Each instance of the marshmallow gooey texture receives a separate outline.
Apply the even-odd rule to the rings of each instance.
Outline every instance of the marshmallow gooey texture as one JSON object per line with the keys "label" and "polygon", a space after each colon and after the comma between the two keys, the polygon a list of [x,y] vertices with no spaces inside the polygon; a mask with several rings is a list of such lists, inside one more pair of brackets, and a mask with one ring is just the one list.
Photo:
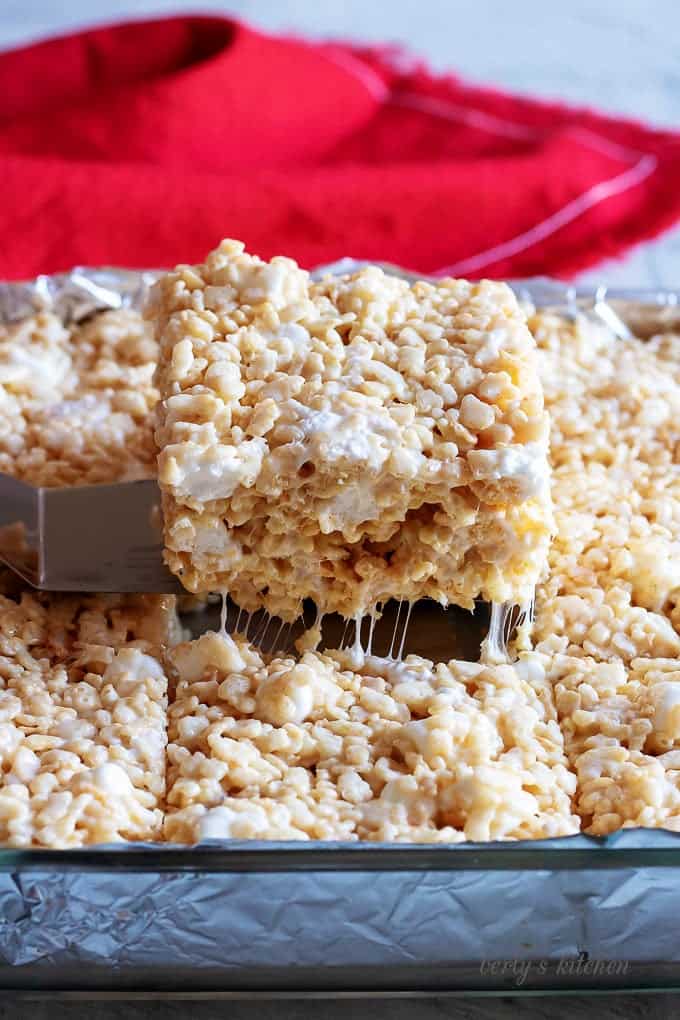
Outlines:
{"label": "marshmallow gooey texture", "polygon": [[71,596],[24,591],[12,592],[11,576],[0,571],[0,843],[11,846],[72,847],[129,840],[153,840],[161,837],[165,794],[167,681],[162,663],[162,647],[180,636],[173,600],[158,596]]}
{"label": "marshmallow gooey texture", "polygon": [[211,838],[441,842],[549,837],[577,832],[579,823],[570,806],[576,778],[569,772],[543,666],[531,652],[516,663],[494,666],[453,661],[437,664],[411,654],[401,661],[365,654],[359,659],[350,651],[304,652],[298,660],[288,655],[266,656],[241,635],[208,634],[174,648],[170,656],[178,681],[168,716],[168,788],[164,835],[169,841],[190,842]]}
{"label": "marshmallow gooey texture", "polygon": [[53,487],[120,482],[155,476],[155,456],[152,417],[158,394],[152,383],[157,351],[149,326],[135,309],[104,310],[67,327],[54,311],[39,312],[18,321],[0,324],[0,471],[35,486]]}
{"label": "marshmallow gooey texture", "polygon": [[199,266],[179,268],[158,281],[149,307],[161,353],[156,378],[161,394],[157,431],[167,561],[190,591],[226,591],[247,612],[262,608],[288,621],[298,616],[302,599],[312,597],[321,613],[337,612],[350,619],[393,597],[410,602],[426,597],[471,608],[478,597],[490,602],[528,602],[545,559],[552,529],[547,450],[548,425],[536,369],[534,343],[510,290],[502,284],[447,281],[410,285],[373,267],[348,276],[314,282],[288,258],[267,263],[245,253],[241,244],[227,240]]}
{"label": "marshmallow gooey texture", "polygon": [[568,320],[540,311],[528,320],[537,341],[546,402],[551,416],[552,487],[557,526],[547,569],[538,586],[533,640],[546,668],[571,770],[578,777],[575,805],[585,831],[602,836],[628,825],[680,830],[680,336],[675,332],[622,339],[586,317]]}

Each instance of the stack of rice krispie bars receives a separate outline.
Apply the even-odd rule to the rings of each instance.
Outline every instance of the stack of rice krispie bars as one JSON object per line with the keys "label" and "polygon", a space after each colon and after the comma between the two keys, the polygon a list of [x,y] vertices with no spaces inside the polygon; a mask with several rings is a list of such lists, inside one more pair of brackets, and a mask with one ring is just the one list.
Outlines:
{"label": "stack of rice krispie bars", "polygon": [[187,641],[171,598],[37,595],[2,574],[0,613],[0,696],[3,774],[0,780],[0,840],[13,845],[69,846],[123,839],[318,839],[421,842],[537,838],[637,825],[674,826],[680,797],[680,341],[674,334],[622,341],[596,320],[522,311],[505,285],[448,280],[411,285],[376,268],[316,281],[285,257],[264,262],[227,240],[199,266],[180,266],[157,283],[146,314],[108,311],[69,329],[45,314],[0,331],[0,470],[44,486],[153,476],[157,443],[168,562],[190,592],[227,591],[238,605],[293,621],[310,598],[319,612],[360,618],[391,598],[473,607],[480,601],[536,607],[532,635],[524,627],[506,662],[487,654],[480,663],[379,656],[360,646],[319,651],[320,623],[298,643],[299,653],[267,654],[243,634],[209,633]]}
{"label": "stack of rice krispie bars", "polygon": [[263,608],[287,620],[299,615],[301,598],[312,598],[320,612],[363,613],[390,598],[429,598],[473,608],[475,599],[529,601],[545,559],[552,530],[547,449],[548,425],[537,371],[535,345],[512,292],[503,283],[451,281],[411,284],[371,267],[349,276],[314,281],[290,259],[276,257],[269,264],[244,252],[242,244],[226,241],[200,266],[180,267],[157,284],[151,309],[160,349],[159,466],[169,564],[190,591],[228,591],[245,610]]}

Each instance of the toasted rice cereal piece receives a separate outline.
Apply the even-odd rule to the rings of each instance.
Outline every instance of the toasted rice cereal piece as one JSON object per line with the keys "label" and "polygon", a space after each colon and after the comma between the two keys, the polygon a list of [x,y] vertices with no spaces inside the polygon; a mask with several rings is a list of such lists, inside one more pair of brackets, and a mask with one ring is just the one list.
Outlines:
{"label": "toasted rice cereal piece", "polygon": [[262,607],[289,620],[298,615],[301,598],[312,597],[320,609],[351,616],[393,596],[413,600],[426,596],[472,608],[475,599],[528,602],[545,559],[552,527],[547,462],[548,425],[537,375],[534,345],[512,291],[504,284],[455,280],[410,284],[373,266],[351,275],[314,281],[291,260],[279,257],[267,263],[245,253],[241,242],[225,241],[200,266],[180,266],[157,283],[149,306],[160,345],[159,479],[163,492],[167,562],[189,590],[225,590],[246,610]]}
{"label": "toasted rice cereal piece", "polygon": [[99,312],[83,323],[66,328],[53,313],[40,313],[9,325],[0,324],[0,471],[37,486],[53,487],[122,481],[155,476],[155,451],[151,413],[159,397],[152,381],[158,351],[148,326],[138,312],[124,309]]}
{"label": "toasted rice cereal piece", "polygon": [[667,335],[646,341],[620,339],[607,329],[583,318],[575,322],[539,313],[528,320],[539,346],[540,372],[551,420],[552,491],[557,530],[549,555],[547,574],[537,589],[534,636],[538,649],[629,663],[640,656],[663,657],[680,656],[680,337]]}
{"label": "toasted rice cereal piece", "polygon": [[169,710],[168,805],[164,831],[169,842],[192,842],[207,838],[326,839],[421,842],[537,838],[577,832],[578,822],[570,808],[576,781],[566,766],[560,734],[539,658],[528,655],[519,664],[493,667],[454,661],[437,665],[413,655],[400,662],[351,652],[304,653],[300,659],[263,657],[245,638],[210,633],[173,649],[172,661],[178,677],[175,699]]}
{"label": "toasted rice cereal piece", "polygon": [[636,658],[627,666],[622,662],[597,662],[591,658],[556,655],[545,660],[569,760],[578,778],[576,808],[588,832],[601,835],[629,826],[661,827],[680,830],[680,660]]}
{"label": "toasted rice cereal piece", "polygon": [[165,785],[167,680],[160,660],[163,645],[179,633],[172,600],[156,596],[105,596],[75,597],[26,592],[0,596],[0,842],[14,846],[70,847],[124,840],[147,840],[160,836]]}

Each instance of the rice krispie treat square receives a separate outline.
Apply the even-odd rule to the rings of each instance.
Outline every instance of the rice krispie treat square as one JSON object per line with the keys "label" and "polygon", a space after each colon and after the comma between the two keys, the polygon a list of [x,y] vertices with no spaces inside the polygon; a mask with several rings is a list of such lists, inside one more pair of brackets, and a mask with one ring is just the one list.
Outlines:
{"label": "rice krispie treat square", "polygon": [[586,830],[599,836],[629,826],[660,827],[680,831],[680,660],[636,658],[627,666],[622,662],[597,662],[591,658],[558,655],[547,661],[567,754],[578,781],[576,808]]}
{"label": "rice krispie treat square", "polygon": [[539,312],[528,319],[538,345],[540,373],[551,421],[552,491],[557,529],[548,557],[548,570],[537,588],[533,636],[550,680],[569,762],[578,780],[575,807],[587,832],[600,835],[631,826],[680,828],[680,616],[680,337],[669,334],[648,339],[621,339],[604,325],[581,315],[574,320]]}
{"label": "rice krispie treat square", "polygon": [[169,710],[168,791],[164,836],[171,842],[192,842],[207,838],[320,839],[419,842],[539,838],[573,833],[579,827],[570,805],[576,781],[566,766],[561,736],[540,662],[530,655],[514,666],[486,666],[455,661],[437,665],[413,655],[401,661],[338,651],[304,653],[299,661],[286,657],[266,658],[242,637],[210,633],[175,648],[171,656],[178,680],[174,701]]}
{"label": "rice krispie treat square", "polygon": [[539,649],[629,663],[639,657],[680,657],[680,336],[665,335],[646,340],[617,338],[609,329],[583,317],[573,321],[540,313],[529,320],[539,346],[540,372],[551,420],[552,492],[557,529],[549,554],[547,574],[538,586],[533,636]]}
{"label": "rice krispie treat square", "polygon": [[54,487],[113,482],[149,477],[155,475],[155,450],[151,413],[159,396],[152,382],[156,359],[156,346],[147,323],[137,311],[125,309],[99,312],[82,323],[66,327],[54,313],[40,313],[11,324],[0,324],[0,471],[36,486]]}
{"label": "rice krispie treat square", "polygon": [[320,610],[351,616],[393,596],[413,600],[426,596],[472,608],[475,599],[526,602],[545,562],[552,526],[547,455],[548,424],[537,373],[534,343],[511,290],[501,283],[449,280],[411,285],[374,267],[315,282],[291,260],[277,257],[268,263],[246,253],[239,242],[225,241],[200,266],[180,266],[157,283],[149,309],[160,346],[157,380],[162,395],[157,433],[167,562],[189,591],[222,590],[248,611],[261,607],[288,620],[298,615],[301,598],[312,597]]}
{"label": "rice krispie treat square", "polygon": [[0,596],[0,843],[13,846],[70,847],[124,840],[147,840],[160,837],[165,783],[167,682],[161,660],[162,646],[179,636],[172,601],[155,596],[102,596],[82,598],[24,592]]}

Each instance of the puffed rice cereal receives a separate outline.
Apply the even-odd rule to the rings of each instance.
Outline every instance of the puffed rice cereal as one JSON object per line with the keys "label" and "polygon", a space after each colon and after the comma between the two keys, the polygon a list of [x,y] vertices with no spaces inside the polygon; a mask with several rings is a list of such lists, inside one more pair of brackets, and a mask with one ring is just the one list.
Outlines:
{"label": "puffed rice cereal", "polygon": [[150,477],[155,475],[155,450],[151,413],[159,396],[152,383],[157,351],[150,328],[138,312],[124,309],[99,312],[83,323],[66,327],[55,313],[40,313],[9,325],[0,324],[0,471],[37,486],[51,487],[114,482]]}
{"label": "puffed rice cereal", "polygon": [[570,804],[576,781],[566,766],[562,741],[539,660],[529,654],[518,664],[493,667],[455,661],[437,665],[413,655],[400,662],[346,651],[305,652],[298,661],[287,657],[266,658],[244,638],[208,632],[195,641],[177,645],[170,656],[178,678],[175,699],[169,710],[168,805],[164,832],[170,842],[192,842],[207,838],[322,839],[421,842],[534,838],[569,834],[579,829]]}
{"label": "puffed rice cereal", "polygon": [[161,661],[162,647],[179,636],[172,601],[156,596],[109,596],[75,597],[11,591],[11,584],[2,585],[8,593],[0,596],[0,844],[21,847],[37,846],[54,848],[160,837],[165,787],[167,681]]}
{"label": "puffed rice cereal", "polygon": [[573,321],[540,312],[528,320],[539,346],[540,372],[551,420],[552,491],[558,530],[549,554],[548,573],[538,586],[534,636],[551,684],[569,763],[577,779],[576,808],[585,830],[600,836],[631,825],[680,829],[680,587],[680,337],[669,333],[644,341],[618,338],[605,326],[581,316]]}
{"label": "puffed rice cereal", "polygon": [[597,662],[591,657],[556,656],[547,658],[548,673],[554,685],[554,695],[569,761],[578,781],[576,808],[586,831],[598,835],[610,833],[622,827],[659,827],[680,831],[680,663],[678,659],[635,658],[627,665],[620,661]]}
{"label": "puffed rice cereal", "polygon": [[581,316],[573,321],[540,312],[528,320],[539,345],[540,375],[551,420],[552,493],[557,529],[549,554],[547,575],[537,589],[534,637],[538,649],[628,664],[640,657],[661,658],[680,657],[680,336],[667,334],[647,340],[617,338],[609,329]]}

